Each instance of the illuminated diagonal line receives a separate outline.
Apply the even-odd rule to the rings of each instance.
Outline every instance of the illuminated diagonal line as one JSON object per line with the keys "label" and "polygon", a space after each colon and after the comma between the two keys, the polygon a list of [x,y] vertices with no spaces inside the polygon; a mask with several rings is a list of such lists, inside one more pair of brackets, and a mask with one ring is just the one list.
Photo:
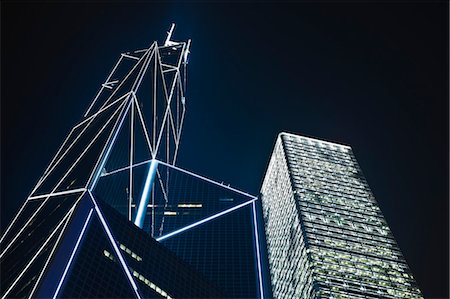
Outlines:
{"label": "illuminated diagonal line", "polygon": [[[123,171],[131,169],[130,168],[130,166],[126,166],[106,173],[105,173],[100,176],[103,177],[115,174]],[[131,165],[132,168],[137,167],[142,165],[147,164],[151,162],[151,159],[149,160],[144,161]]]}
{"label": "illuminated diagonal line", "polygon": [[[65,174],[59,181],[56,185],[50,193],[54,193],[60,186],[71,172],[78,164],[79,162],[85,155],[89,150],[94,143],[99,137],[106,129],[110,123],[116,116],[120,109],[116,110],[112,115],[106,122],[93,139],[86,147],[73,164],[67,171]],[[125,103],[125,102],[121,104],[122,107]]]}
{"label": "illuminated diagonal line", "polygon": [[138,101],[136,96],[133,92],[133,99],[135,102],[135,106],[137,109],[140,121],[140,123],[144,131],[144,133],[152,158],[153,156],[153,149],[149,138],[148,133],[142,113],[141,109],[140,109]]}
{"label": "illuminated diagonal line", "polygon": [[[31,193],[32,194],[35,189],[39,186],[44,179],[45,176],[48,172],[51,167],[53,170],[53,164],[54,162],[58,157],[60,153],[63,149],[69,139],[72,135],[75,130],[75,128],[72,128],[68,135],[65,139],[60,147],[54,157],[51,161],[48,166],[45,170],[41,178],[39,179],[37,184],[36,185],[36,186]],[[78,138],[82,133],[81,131],[77,137]]]}
{"label": "illuminated diagonal line", "polygon": [[92,118],[91,122],[85,127],[83,129],[60,156],[59,155],[63,149],[69,139],[76,128],[74,127],[69,134],[52,160],[45,171],[44,172],[43,176],[41,177],[36,185],[30,194],[31,195],[40,187],[45,180],[56,167],[58,166],[62,159],[63,159],[73,146],[80,138],[87,129],[89,125],[93,120]]}
{"label": "illuminated diagonal line", "polygon": [[0,239],[0,244],[6,236],[11,228],[12,228],[16,221],[19,216],[24,209],[28,202],[28,200],[26,200],[14,218],[10,224],[7,228],[3,235]]}
{"label": "illuminated diagonal line", "polygon": [[51,260],[56,250],[59,245],[59,243],[65,232],[66,228],[70,221],[74,210],[77,205],[78,201],[72,206],[72,207],[68,217],[52,249],[46,261],[44,266],[41,271],[39,276],[33,288],[28,297],[28,299],[34,298],[34,294],[44,274],[44,273],[47,269],[47,267]]}
{"label": "illuminated diagonal line", "polygon": [[171,129],[173,136],[173,138],[175,143],[177,142],[177,138],[175,126],[175,123],[173,119],[172,111],[170,107],[168,107],[169,111],[169,116],[170,126],[172,130]]}
{"label": "illuminated diagonal line", "polygon": [[[232,191],[251,198],[253,199],[257,199],[257,197],[239,190],[212,180],[208,178],[202,176],[191,172],[173,165],[157,160],[159,165],[160,164],[161,164],[170,168],[183,172],[187,174],[216,185]],[[102,175],[102,177],[111,175],[127,170],[131,167],[130,166],[126,166],[126,167],[121,168]],[[144,161],[132,165],[133,168],[136,167],[149,163],[153,160],[151,159]]]}
{"label": "illuminated diagonal line", "polygon": [[157,174],[161,189],[162,189],[163,196],[165,200],[166,204],[169,200],[168,199],[168,197],[165,191],[164,185],[162,181],[162,179],[158,168],[157,170],[156,169],[157,173]]}
{"label": "illuminated diagonal line", "polygon": [[[160,131],[158,136],[158,140],[156,144],[154,152],[154,157],[152,158],[155,158],[159,151],[159,146],[161,142],[162,135],[164,131],[166,124],[166,122],[168,114],[168,110],[167,108],[164,114],[163,121],[162,119]],[[167,102],[167,99],[166,100]]]}
{"label": "illuminated diagonal line", "polygon": [[181,94],[183,93],[179,90],[182,88],[182,85],[180,85],[181,79],[181,73],[179,77],[178,75],[177,84],[176,103],[176,107],[174,107],[174,119],[176,115],[175,128],[176,133],[175,132],[174,137],[177,148],[179,144],[178,143],[179,136],[177,134],[178,134],[178,130],[180,123],[180,103],[182,98]]}
{"label": "illuminated diagonal line", "polygon": [[[157,160],[159,165],[160,164],[161,164],[170,168],[183,172],[187,174],[216,185],[232,191],[251,198],[253,199],[257,199],[257,197],[239,190],[212,180],[208,178],[202,176],[191,172],[173,165]],[[121,168],[102,175],[102,177],[111,175],[127,170],[131,167],[127,166],[122,168]],[[134,164],[132,167],[137,167],[151,162],[153,160],[151,159],[144,161]]]}
{"label": "illuminated diagonal line", "polygon": [[138,75],[132,86],[131,90],[134,94],[137,91],[141,83],[145,73],[151,62],[155,52],[153,49],[151,52],[146,54],[147,56],[146,60],[144,60],[143,65],[139,71]]}
{"label": "illuminated diagonal line", "polygon": [[184,121],[185,113],[186,110],[184,105],[183,108],[180,124],[180,125],[178,133],[178,142],[180,142],[181,134]]}
{"label": "illuminated diagonal line", "polygon": [[[164,198],[165,202],[164,207],[164,211],[166,210],[168,202],[169,202],[167,194],[163,184],[162,179],[158,168],[156,171],[160,185]],[[161,222],[160,229],[159,227],[160,235],[161,235],[163,229],[164,221],[165,217],[163,212],[163,216]],[[151,208],[154,209],[154,207]],[[168,183],[167,181],[166,183]]]}
{"label": "illuminated diagonal line", "polygon": [[[99,114],[110,108],[110,107],[114,105],[118,102],[121,101],[125,101],[126,99],[130,94],[130,92],[129,92],[118,98],[109,104],[93,114],[79,123],[75,125],[74,129],[82,125],[86,122],[95,117]],[[120,104],[118,108],[119,110],[120,106]]]}
{"label": "illuminated diagonal line", "polygon": [[[175,88],[177,75],[178,75],[182,60],[182,54],[187,44],[183,44],[180,57],[179,58],[177,65],[177,71],[174,78],[173,82],[171,82],[170,90],[170,94],[168,94],[167,87],[164,75],[161,76],[163,84],[163,88],[167,104],[167,108],[164,116],[161,130],[159,136],[157,144],[155,148],[155,156],[157,155],[159,148],[160,142],[164,128],[166,120],[167,117],[170,112],[170,105],[172,100],[173,94]],[[156,56],[159,66],[160,72],[163,73],[161,57],[160,55],[157,55]],[[159,54],[159,51],[157,51],[158,53]],[[169,130],[169,128],[166,129]]]}
{"label": "illuminated diagonal line", "polygon": [[135,64],[129,72],[122,80],[121,82],[111,94],[105,101],[105,103],[99,108],[101,109],[115,96],[117,92],[128,79],[133,72],[135,71],[139,64],[147,58],[149,48],[148,50],[147,48],[147,53],[144,54]]}
{"label": "illuminated diagonal line", "polygon": [[20,274],[11,285],[8,289],[3,295],[2,299],[7,297],[8,295],[22,277],[35,260],[37,258],[48,243],[53,237],[60,227],[67,219],[70,215],[74,208],[73,206],[72,208],[61,221],[53,231],[44,243],[22,271]]}
{"label": "illuminated diagonal line", "polygon": [[86,228],[92,215],[93,209],[91,208],[89,213],[86,219],[82,229],[78,237],[77,241],[69,259],[68,263],[67,263],[62,276],[59,282],[56,290],[53,296],[53,299],[55,299],[57,296],[63,283],[71,264],[75,254],[81,241],[84,234]]}
{"label": "illuminated diagonal line", "polygon": [[[148,50],[148,48],[146,48],[144,49],[136,50],[132,53],[139,53],[144,52]],[[153,44],[152,45],[153,47]]]}
{"label": "illuminated diagonal line", "polygon": [[[173,48],[175,46],[177,51],[179,50],[177,49],[181,49],[181,46],[186,44],[186,42],[179,41],[181,42],[177,42],[177,45],[164,45],[159,46],[159,49],[164,49]],[[180,54],[181,56],[183,55],[181,54]]]}
{"label": "illuminated diagonal line", "polygon": [[170,164],[163,162],[158,160],[158,163],[166,166],[173,169],[183,172],[187,174],[216,185],[235,192],[246,196],[251,198],[255,200],[257,199],[257,197],[244,192],[234,188],[217,182],[210,179],[194,173],[189,171]]}
{"label": "illuminated diagonal line", "polygon": [[[4,254],[5,254],[15,241],[22,233],[25,229],[30,223],[38,213],[39,213],[46,203],[50,198],[50,196],[46,198],[38,208],[31,216],[14,237],[8,244],[7,246],[0,255],[0,258],[2,258]],[[82,195],[82,193],[79,198],[78,198],[76,202],[78,202],[80,199]]]}
{"label": "illuminated diagonal line", "polygon": [[126,106],[124,101],[123,107],[119,114],[118,118],[115,123],[106,141],[102,151],[100,155],[86,184],[86,187],[91,190],[95,187],[102,170],[107,162],[108,158],[114,144],[121,129],[131,104],[128,97],[128,103]]}
{"label": "illuminated diagonal line", "polygon": [[[178,95],[177,104],[177,126],[176,130],[177,132],[176,136],[178,143],[179,141],[179,130],[181,122],[180,121],[180,104],[181,100],[184,96],[182,81],[182,76],[181,71],[178,77],[177,76],[177,80],[178,88],[177,89],[179,93]],[[184,104],[183,106],[183,112],[184,110]]]}
{"label": "illuminated diagonal line", "polygon": [[184,227],[167,234],[158,238],[155,239],[158,241],[162,241],[168,238],[173,236],[190,229],[219,217],[234,211],[245,206],[250,204],[257,200],[253,199],[251,200],[243,203],[236,206],[223,211],[219,213],[213,215]]}
{"label": "illuminated diagonal line", "polygon": [[137,285],[132,277],[128,267],[118,247],[117,246],[116,241],[113,236],[100,210],[90,190],[88,190],[90,196],[94,204],[97,215],[98,215],[104,229],[107,234],[111,244],[118,257],[124,271],[130,282],[137,297],[137,298],[141,299],[141,297],[138,291]]}
{"label": "illuminated diagonal line", "polygon": [[121,55],[126,58],[134,59],[135,60],[139,60],[139,57],[132,56],[125,53],[122,53]]}
{"label": "illuminated diagonal line", "polygon": [[[159,151],[159,146],[161,141],[162,135],[164,131],[166,123],[166,119],[168,115],[168,111],[166,108],[164,115],[161,125],[160,131],[158,136],[158,140],[156,144],[153,158],[155,158]],[[164,98],[167,105],[168,106],[170,106],[170,99],[168,94],[164,75],[161,76],[163,90],[164,92]],[[162,68],[161,63],[162,63],[158,48],[156,48],[156,51],[157,55],[155,56],[155,60],[157,63],[155,64],[155,74],[157,70],[156,64],[160,67],[158,68],[159,70],[162,74]]]}
{"label": "illuminated diagonal line", "polygon": [[28,199],[30,200],[43,198],[48,197],[58,196],[63,195],[75,193],[78,193],[86,191],[86,188],[79,188],[71,190],[70,190],[58,192],[46,194],[34,196],[29,197]]}
{"label": "illuminated diagonal line", "polygon": [[[59,186],[65,179],[69,174],[75,167],[80,160],[84,157],[85,153],[89,150],[92,145],[98,138],[103,132],[120,109],[125,103],[125,101],[117,108],[120,108],[116,111],[115,111],[103,126],[100,130],[85,148],[74,163],[72,165],[66,172],[64,175],[58,182],[51,192],[52,193],[57,190]],[[70,148],[61,156],[57,163],[53,166],[52,171],[62,159]],[[37,191],[38,187],[41,187],[39,186],[38,186],[33,190],[32,194]],[[47,177],[52,173],[51,171],[46,174],[46,178]],[[38,184],[42,184],[45,179],[44,177],[44,179]],[[73,142],[71,146],[74,144]]]}
{"label": "illuminated diagonal line", "polygon": [[[102,86],[93,100],[93,101],[88,108],[89,109],[85,112],[84,117],[86,117],[89,113],[92,107],[93,107],[97,100],[100,95],[104,89],[103,84]],[[109,82],[110,79],[114,73],[121,62],[122,62],[123,58],[124,57],[120,56],[117,62],[110,73],[105,82]]]}
{"label": "illuminated diagonal line", "polygon": [[[31,195],[41,186],[44,181],[58,165],[61,161],[67,154],[71,150],[74,145],[81,137],[93,122],[98,115],[109,108],[113,105],[120,101],[124,99],[128,94],[126,94],[113,102],[109,105],[92,115],[75,126],[69,134],[64,142],[53,159],[36,185],[30,194]],[[74,130],[86,122],[90,122],[82,130],[60,157],[58,156],[65,145],[71,134]],[[55,163],[55,161],[58,157],[58,159]],[[118,110],[121,106],[119,105]]]}
{"label": "illuminated diagonal line", "polygon": [[[169,118],[170,122],[173,127],[172,126],[172,131],[175,137],[173,138],[176,139],[175,124],[173,119],[172,110],[169,104],[167,107],[167,108],[169,111]],[[177,80],[180,75],[178,69],[177,72],[176,72],[173,85],[175,85]],[[175,86],[172,87],[173,90]],[[172,93],[173,95],[173,92]]]}
{"label": "illuminated diagonal line", "polygon": [[169,71],[173,71],[177,70],[177,67],[172,65],[161,63],[161,65],[165,67],[170,68],[170,70],[163,71],[165,72]]}
{"label": "illuminated diagonal line", "polygon": [[134,123],[135,106],[134,95],[133,95],[131,103],[130,128],[130,138],[129,159],[129,195],[128,202],[128,220],[132,222],[132,209],[131,207],[133,199],[133,167],[132,167],[134,159],[134,133],[135,121]]}
{"label": "illuminated diagonal line", "polygon": [[257,259],[258,276],[259,280],[260,294],[260,298],[263,299],[264,297],[262,281],[261,259],[260,255],[259,240],[258,230],[257,226],[256,211],[256,202],[255,200],[252,204],[252,210],[254,226],[255,242],[256,251]]}

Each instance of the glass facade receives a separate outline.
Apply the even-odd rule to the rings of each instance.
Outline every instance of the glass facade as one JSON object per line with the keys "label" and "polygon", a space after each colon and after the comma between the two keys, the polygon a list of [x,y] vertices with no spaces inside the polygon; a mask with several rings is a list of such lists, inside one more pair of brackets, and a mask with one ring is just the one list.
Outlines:
{"label": "glass facade", "polygon": [[0,283],[2,296],[14,298],[28,297],[32,292],[38,280],[40,279],[47,264],[59,242],[62,235],[69,222],[74,209],[81,197],[82,193],[74,193],[76,194],[65,195],[27,201],[22,211],[18,216],[13,226],[2,236],[1,245],[0,267],[2,271]]}
{"label": "glass facade", "polygon": [[349,146],[342,145],[285,133],[281,133],[278,138],[266,173],[261,191],[261,196],[273,297],[281,298],[422,298],[421,293],[376,202]]}
{"label": "glass facade", "polygon": [[[213,181],[182,169],[158,161],[154,180],[148,190],[148,202],[142,229],[210,281],[219,287],[225,298],[257,298],[259,294],[258,262],[253,217],[253,205],[257,198],[232,188],[224,184]],[[129,171],[125,169],[119,171],[108,169],[100,177],[98,183],[93,191],[94,196],[102,200],[126,217],[127,213],[129,178]],[[144,192],[151,161],[133,167],[133,197],[138,203]],[[134,203],[131,208],[134,222],[137,211],[137,207]]]}
{"label": "glass facade", "polygon": [[32,200],[27,203],[15,223],[21,227],[3,236],[0,264],[2,270],[1,293],[5,298],[22,298],[26,297],[55,298],[226,298],[225,294],[215,285],[170,251],[107,204],[93,198],[89,192],[58,196],[53,196],[39,200]]}
{"label": "glass facade", "polygon": [[[114,238],[118,248],[137,286],[139,295],[144,298],[222,298],[223,294],[212,284],[183,261],[121,215],[107,204],[97,200],[102,214]],[[111,245],[103,226],[98,216],[93,216],[84,235],[77,257],[73,261],[66,279],[61,289],[59,297],[66,298],[136,298],[128,278],[124,272],[119,258],[115,250]]]}
{"label": "glass facade", "polygon": [[262,296],[262,280],[256,216],[256,197],[175,166],[185,113],[186,68],[190,42],[174,42],[169,39],[161,46],[155,41],[148,48],[122,54],[79,123],[74,126],[13,221],[1,239],[1,290],[4,297],[129,298],[254,298]]}

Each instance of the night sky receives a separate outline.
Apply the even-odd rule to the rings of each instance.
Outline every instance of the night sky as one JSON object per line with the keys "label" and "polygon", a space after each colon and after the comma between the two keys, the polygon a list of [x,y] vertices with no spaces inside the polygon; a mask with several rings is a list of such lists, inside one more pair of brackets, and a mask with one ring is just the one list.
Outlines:
{"label": "night sky", "polygon": [[448,6],[447,2],[337,3],[325,1],[318,3],[189,3],[151,3],[41,4],[2,2],[1,9],[1,227],[3,231],[24,201],[73,125],[78,122],[121,52],[148,47],[154,39],[163,42],[172,21],[177,24],[173,39],[192,39],[188,84],[187,111],[178,165],[182,167],[257,195],[277,134],[285,131],[351,145],[372,190],[425,297],[448,298],[448,110]]}

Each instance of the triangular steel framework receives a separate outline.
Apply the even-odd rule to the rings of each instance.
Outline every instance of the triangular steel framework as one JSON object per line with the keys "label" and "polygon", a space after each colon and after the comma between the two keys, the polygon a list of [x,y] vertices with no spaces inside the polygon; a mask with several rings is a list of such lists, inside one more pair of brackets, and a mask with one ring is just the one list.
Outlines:
{"label": "triangular steel framework", "polygon": [[[37,278],[33,283],[32,291],[26,296],[29,298],[35,297],[39,291],[40,284],[50,262],[54,258],[57,247],[61,244],[61,239],[68,229],[68,224],[74,220],[74,210],[81,210],[80,206],[83,199],[84,198],[89,208],[85,211],[85,215],[80,215],[84,220],[82,227],[79,228],[79,232],[66,265],[63,267],[63,271],[57,284],[52,285],[52,290],[44,290],[47,294],[51,292],[52,298],[57,298],[65,278],[72,263],[73,259],[84,236],[89,223],[95,215],[99,220],[107,237],[121,268],[126,276],[136,298],[142,298],[140,294],[135,280],[131,274],[130,269],[127,265],[124,258],[110,229],[101,210],[92,194],[88,189],[82,192],[77,192],[77,198],[70,206],[69,210],[62,218],[58,220],[58,224],[54,230],[47,238],[24,268],[20,269],[19,275],[5,288],[1,298],[8,298],[15,289],[23,276],[33,264],[45,247],[51,240],[56,239],[56,242],[52,245],[50,253],[45,260]],[[19,242],[18,238],[24,234],[24,229],[31,223],[37,220],[39,211],[44,207],[47,200],[65,195],[53,194],[44,199],[44,201],[17,233],[8,244],[1,244],[6,246],[0,255],[2,262],[6,254],[10,254],[11,247]],[[28,204],[34,199],[30,199],[25,203]],[[8,230],[3,236],[8,236]],[[65,193],[69,195],[74,193]]]}
{"label": "triangular steel framework", "polygon": [[[166,234],[156,235],[153,230],[154,222],[149,232],[157,241],[162,241],[240,209],[251,205],[254,230],[254,244],[258,272],[259,296],[263,299],[262,274],[258,227],[256,217],[256,197],[175,166],[181,138],[186,109],[186,73],[191,41],[181,42],[172,41],[173,24],[163,45],[159,45],[155,40],[148,48],[121,54],[118,60],[84,115],[82,120],[73,128],[33,189],[26,201],[0,239],[1,250],[0,259],[11,247],[50,198],[86,193],[92,201],[93,206],[85,221],[86,226],[94,213],[99,217],[111,243],[135,292],[136,297],[140,298],[139,292],[109,229],[95,201],[96,184],[104,177],[126,172],[129,176],[127,206],[127,216],[129,221],[134,221],[136,225],[142,227],[139,217],[144,217],[148,208],[148,195],[139,194],[140,200],[133,197],[134,175],[135,168],[146,164],[149,168],[146,174],[146,185],[159,185],[164,194],[169,193],[169,172],[161,173],[156,165],[162,165],[239,194],[247,196],[248,200],[178,228]],[[129,142],[125,152],[127,160],[126,166],[118,167],[110,166],[111,154],[126,123],[128,123]],[[12,228],[28,203],[39,200],[43,202],[14,235],[10,237]],[[135,141],[139,138],[145,140],[145,150],[151,158],[143,161],[136,161],[135,156],[137,152]],[[66,225],[72,214],[68,213],[59,225]],[[6,298],[20,277],[9,288],[2,298]],[[73,254],[84,234],[84,228],[80,233]],[[41,273],[30,296],[34,293],[45,269]],[[80,199],[71,207],[72,212]],[[54,298],[59,294],[56,290]],[[138,210],[139,205],[144,211]],[[63,228],[58,238],[63,234]],[[69,269],[70,261],[65,271]],[[46,263],[50,260],[51,254]]]}
{"label": "triangular steel framework", "polygon": [[[255,196],[234,188],[221,182],[218,182],[174,165],[169,164],[155,159],[151,159],[130,166],[134,169],[143,167],[147,169],[151,169],[151,165],[157,165],[154,171],[155,175],[154,179],[151,184],[156,187],[159,187],[164,193],[164,186],[161,178],[158,178],[158,167],[163,166],[175,171],[182,173],[199,181],[207,183],[231,193],[242,196],[243,200],[228,207],[218,212],[203,217],[197,220],[169,231],[159,234],[161,227],[152,219],[148,220],[151,222],[150,229],[146,231],[159,242],[162,242],[180,235],[201,226],[207,226],[212,223],[217,219],[222,219],[246,208],[251,208],[251,216],[253,240],[253,246],[256,263],[258,290],[258,298],[264,298],[261,257],[261,253],[257,217],[257,209],[256,205],[259,198]],[[99,181],[99,185],[103,179],[129,171],[129,167],[125,167],[111,172],[101,174]],[[152,214],[152,210],[155,206],[155,202],[149,201],[144,204],[148,210],[147,214]],[[163,202],[170,204],[170,199],[163,193]],[[164,207],[163,212],[171,211],[172,209]],[[145,176],[149,177],[151,171],[147,171]],[[95,197],[96,190],[91,190]],[[178,216],[167,216],[170,217],[180,217]]]}
{"label": "triangular steel framework", "polygon": [[[118,60],[84,115],[83,119],[74,127],[33,189],[29,197],[34,198],[50,194],[59,194],[76,190],[88,189],[92,190],[97,182],[100,175],[106,171],[105,164],[115,144],[118,134],[123,128],[125,119],[130,120],[127,134],[129,139],[127,154],[127,162],[130,180],[129,185],[130,194],[128,219],[132,220],[132,205],[136,204],[132,198],[133,178],[133,166],[135,162],[135,141],[138,137],[145,141],[147,153],[153,159],[158,159],[170,165],[175,165],[180,144],[186,108],[186,74],[189,50],[191,41],[181,42],[171,40],[174,28],[173,24],[164,43],[160,46],[156,40],[146,49],[138,50],[121,54]],[[99,138],[101,134],[109,134],[89,175],[78,188],[74,188],[70,185],[66,185],[69,176],[89,153],[90,149]],[[91,140],[77,153],[75,147],[87,139]],[[104,124],[99,130],[95,126],[97,121]],[[77,155],[70,163],[65,161],[72,155]],[[160,179],[164,183],[169,179],[159,174]],[[59,175],[60,168],[65,168],[64,172]],[[98,131],[94,136],[90,130]],[[109,173],[118,169],[108,169]],[[58,179],[53,181],[55,175]],[[105,120],[100,119],[103,115]]]}

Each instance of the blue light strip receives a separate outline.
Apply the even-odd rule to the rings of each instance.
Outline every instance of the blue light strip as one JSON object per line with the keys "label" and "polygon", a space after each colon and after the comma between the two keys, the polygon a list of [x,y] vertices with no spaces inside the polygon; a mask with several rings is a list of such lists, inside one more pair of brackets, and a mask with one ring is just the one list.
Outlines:
{"label": "blue light strip", "polygon": [[151,162],[147,175],[144,187],[139,204],[138,210],[137,210],[134,222],[134,224],[140,228],[144,227],[143,226],[144,220],[145,217],[150,196],[149,195],[150,188],[154,180],[158,163],[158,161],[154,159]]}
{"label": "blue light strip", "polygon": [[92,191],[88,191],[93,202],[95,206],[95,209],[104,228],[107,234],[111,244],[113,247],[115,252],[118,257],[123,269],[125,272],[130,282],[137,297],[137,298],[141,299],[142,298],[139,293],[138,290],[137,286],[133,278],[132,277],[128,267],[118,247],[117,248],[117,243],[114,238],[101,212],[91,192]]}
{"label": "blue light strip", "polygon": [[[94,171],[95,174],[93,178],[88,184],[88,190],[93,190],[95,187],[97,183],[103,169],[104,168],[110,154],[110,153],[118,135],[121,130],[122,126],[132,102],[130,100],[126,107],[119,124],[113,135],[112,139],[108,137],[106,153],[104,150],[102,153],[99,166]],[[123,103],[119,108],[122,107]],[[110,142],[109,144],[108,146],[108,142]],[[129,97],[127,100],[128,101]]]}
{"label": "blue light strip", "polygon": [[251,200],[241,204],[213,215],[194,223],[177,230],[167,234],[158,238],[156,238],[157,241],[161,241],[177,234],[197,226],[206,222],[214,219],[229,213],[235,210],[245,206],[254,202],[256,200]]}
{"label": "blue light strip", "polygon": [[86,219],[82,229],[79,235],[76,243],[69,260],[66,266],[62,276],[60,280],[56,290],[52,298],[55,299],[57,296],[63,283],[71,264],[75,254],[81,241],[84,234],[86,228],[92,215],[93,209],[90,209],[90,211]]}
{"label": "blue light strip", "polygon": [[261,262],[260,251],[259,244],[259,240],[257,224],[256,213],[256,203],[257,202],[253,201],[252,206],[252,210],[254,225],[255,240],[257,259],[257,264],[259,281],[260,293],[260,299],[264,298],[263,289],[262,277]]}

